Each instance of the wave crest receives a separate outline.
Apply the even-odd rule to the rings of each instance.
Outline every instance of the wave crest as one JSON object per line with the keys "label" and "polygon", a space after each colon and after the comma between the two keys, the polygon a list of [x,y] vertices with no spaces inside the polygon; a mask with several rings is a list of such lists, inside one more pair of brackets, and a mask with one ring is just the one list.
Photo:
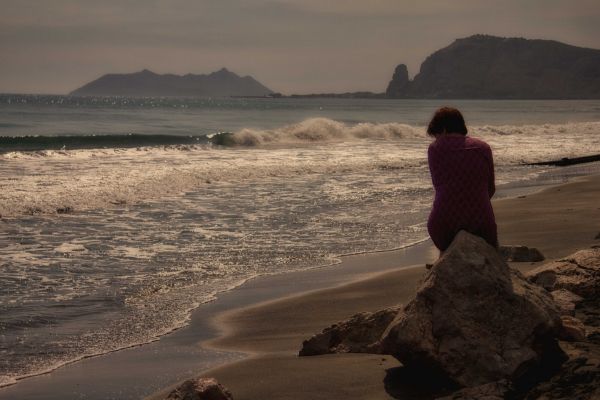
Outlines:
{"label": "wave crest", "polygon": [[257,146],[273,144],[289,144],[338,142],[359,139],[377,139],[390,140],[408,138],[425,137],[425,129],[399,123],[360,123],[352,125],[326,118],[310,118],[298,123],[270,130],[261,130],[246,128],[234,133],[221,133],[214,135],[211,139],[212,143],[229,146]]}

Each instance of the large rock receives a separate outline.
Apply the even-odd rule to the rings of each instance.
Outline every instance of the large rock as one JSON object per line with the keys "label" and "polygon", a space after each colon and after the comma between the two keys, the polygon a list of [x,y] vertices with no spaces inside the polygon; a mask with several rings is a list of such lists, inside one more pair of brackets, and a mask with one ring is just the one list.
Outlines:
{"label": "large rock", "polygon": [[555,338],[561,326],[560,315],[550,295],[543,289],[529,283],[520,273],[509,268],[495,249],[480,238],[461,231],[443,255],[433,266],[426,276],[415,297],[389,326],[382,338],[382,350],[395,356],[407,367],[417,368],[447,377],[462,386],[476,386],[504,379],[526,382],[534,380],[544,367],[554,367],[564,360],[564,354],[559,348]]}
{"label": "large rock", "polygon": [[401,306],[388,308],[374,313],[366,312],[354,315],[350,319],[333,325],[323,330],[322,332],[303,342],[303,346],[299,353],[300,356],[308,356],[335,353],[380,353],[379,342],[381,336],[390,323],[396,316],[401,308]]}
{"label": "large rock", "polygon": [[187,380],[171,392],[168,395],[165,400],[233,400],[232,394],[213,378],[199,378]]}
{"label": "large rock", "polygon": [[401,64],[396,67],[391,81],[390,81],[386,90],[386,96],[391,97],[402,97],[402,94],[405,93],[407,87],[409,83],[409,77],[407,68],[405,64]]}
{"label": "large rock", "polygon": [[600,295],[600,249],[596,248],[593,248],[579,251],[563,259],[543,265],[527,273],[528,280],[552,291],[559,289],[566,289],[584,298],[593,298]]}

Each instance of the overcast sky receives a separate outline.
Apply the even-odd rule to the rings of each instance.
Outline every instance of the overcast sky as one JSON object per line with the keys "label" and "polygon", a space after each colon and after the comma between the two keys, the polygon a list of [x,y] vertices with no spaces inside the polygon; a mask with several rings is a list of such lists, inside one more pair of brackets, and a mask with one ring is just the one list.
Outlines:
{"label": "overcast sky", "polygon": [[600,1],[596,0],[413,0],[55,0],[0,0],[0,92],[25,93],[66,93],[108,72],[133,72],[146,68],[159,73],[207,73],[225,67],[241,75],[251,75],[273,90],[288,94],[335,91],[384,91],[396,65],[405,62],[412,77],[426,56],[457,38],[483,33],[501,36],[552,39],[583,47],[600,48]]}

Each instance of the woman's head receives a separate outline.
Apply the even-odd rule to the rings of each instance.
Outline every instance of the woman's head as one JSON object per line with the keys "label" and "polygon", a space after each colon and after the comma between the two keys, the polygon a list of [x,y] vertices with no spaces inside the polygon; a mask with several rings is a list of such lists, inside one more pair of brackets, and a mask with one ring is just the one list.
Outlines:
{"label": "woman's head", "polygon": [[451,107],[442,107],[436,111],[429,124],[427,129],[427,133],[432,136],[455,133],[466,135],[468,131],[463,117],[459,110]]}

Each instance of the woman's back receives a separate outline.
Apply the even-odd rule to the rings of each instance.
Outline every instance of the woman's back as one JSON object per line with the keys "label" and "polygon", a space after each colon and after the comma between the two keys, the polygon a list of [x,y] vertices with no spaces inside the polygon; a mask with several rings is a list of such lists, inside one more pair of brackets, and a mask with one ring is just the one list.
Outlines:
{"label": "woman's back", "polygon": [[433,207],[428,220],[428,230],[435,245],[441,250],[446,250],[459,230],[464,230],[482,237],[492,245],[497,246],[497,236],[495,220],[490,199],[495,192],[493,159],[490,147],[483,141],[473,138],[467,137],[466,132],[457,134],[451,133],[435,134],[436,139],[428,148],[428,158],[432,181],[435,189],[435,197]]}
{"label": "woman's back", "polygon": [[488,200],[494,193],[494,178],[492,154],[489,146],[481,140],[461,135],[443,135],[430,145],[428,152],[429,165],[433,184],[436,190],[436,198],[441,200],[445,197],[466,197],[475,196],[484,198],[479,200]]}

